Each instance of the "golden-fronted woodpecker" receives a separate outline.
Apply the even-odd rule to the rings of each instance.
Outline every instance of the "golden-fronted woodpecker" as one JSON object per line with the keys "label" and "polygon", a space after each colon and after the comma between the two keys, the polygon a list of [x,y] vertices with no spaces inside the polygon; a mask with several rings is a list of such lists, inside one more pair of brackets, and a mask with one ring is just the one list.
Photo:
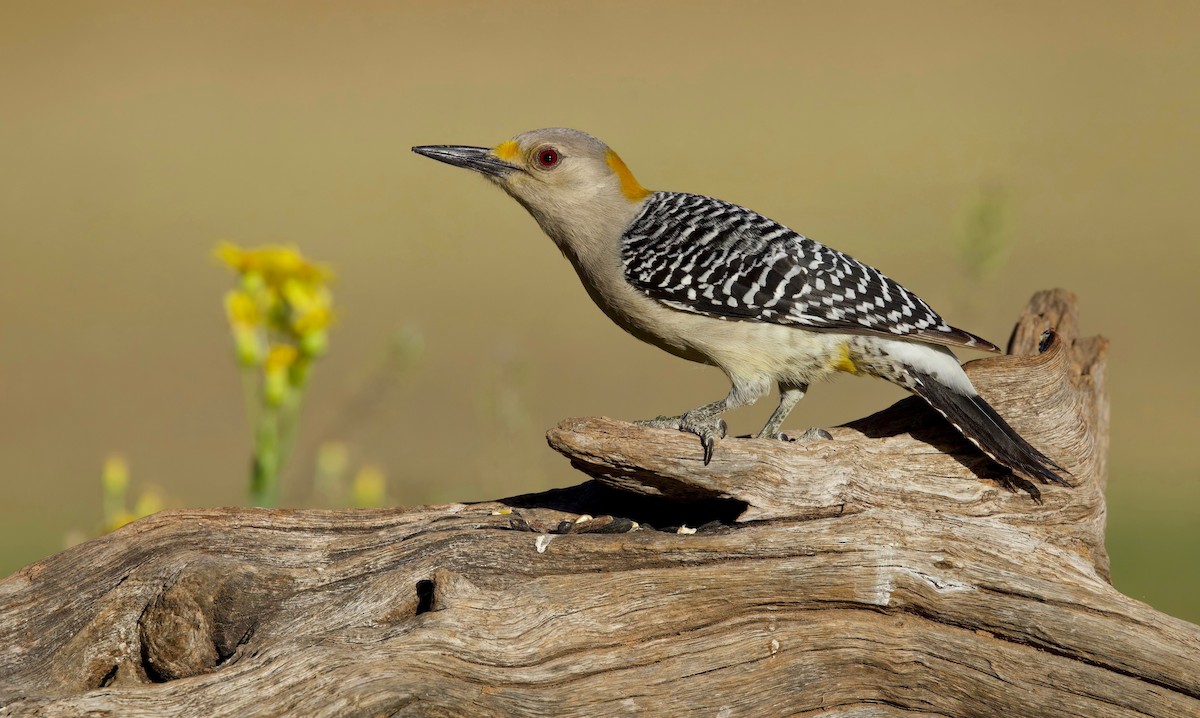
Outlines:
{"label": "golden-fronted woodpecker", "polygon": [[1063,469],[1020,436],[977,392],[947,345],[999,352],[989,341],[951,326],[918,297],[873,268],[741,206],[704,196],[644,189],[615,152],[590,134],[558,128],[529,131],[491,148],[443,145],[413,147],[416,153],[482,174],[526,208],[574,267],[590,297],[607,316],[632,335],[680,357],[720,367],[733,385],[726,397],[682,414],[639,422],[694,433],[702,439],[704,463],[711,459],[715,442],[727,432],[721,413],[756,401],[777,385],[780,403],[756,438],[789,438],[779,432],[784,420],[812,383],[842,372],[884,378],[920,396],[998,464],[1042,482],[1068,483],[1054,471]]}

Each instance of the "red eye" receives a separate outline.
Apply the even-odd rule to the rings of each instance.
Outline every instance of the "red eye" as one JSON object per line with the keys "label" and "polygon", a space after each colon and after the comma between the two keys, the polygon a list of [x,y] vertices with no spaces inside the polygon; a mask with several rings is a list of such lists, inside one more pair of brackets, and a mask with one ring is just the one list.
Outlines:
{"label": "red eye", "polygon": [[553,148],[547,147],[538,151],[537,156],[537,160],[540,165],[545,168],[550,168],[556,165],[559,161],[559,153]]}

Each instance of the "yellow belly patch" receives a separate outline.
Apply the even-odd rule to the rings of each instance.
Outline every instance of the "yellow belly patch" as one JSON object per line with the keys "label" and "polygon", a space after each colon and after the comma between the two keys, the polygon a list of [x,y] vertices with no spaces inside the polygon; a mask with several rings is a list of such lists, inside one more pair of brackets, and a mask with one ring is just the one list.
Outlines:
{"label": "yellow belly patch", "polygon": [[838,347],[838,352],[832,359],[829,364],[829,368],[833,370],[854,374],[860,373],[860,370],[851,358],[848,344],[844,343]]}

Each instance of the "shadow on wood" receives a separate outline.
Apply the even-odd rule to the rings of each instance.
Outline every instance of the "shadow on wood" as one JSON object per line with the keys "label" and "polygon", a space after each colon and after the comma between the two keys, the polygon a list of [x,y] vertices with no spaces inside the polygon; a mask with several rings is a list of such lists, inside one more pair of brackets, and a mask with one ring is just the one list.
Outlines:
{"label": "shadow on wood", "polygon": [[1005,487],[1002,473],[919,402],[910,400],[832,431],[832,439],[796,442],[726,439],[704,467],[695,437],[606,419],[569,419],[550,432],[549,443],[595,480],[575,487],[480,504],[369,511],[182,510],[162,513],[37,563],[0,582],[0,716],[470,715],[959,716],[1200,716],[1200,629],[1123,596],[1110,587],[1103,541],[1108,409],[1104,380],[1104,340],[1078,338],[1073,296],[1057,290],[1036,295],[1014,331],[1008,356],[970,362],[968,372],[981,393],[1018,430],[1070,471],[1074,487],[1043,487],[1040,504]]}

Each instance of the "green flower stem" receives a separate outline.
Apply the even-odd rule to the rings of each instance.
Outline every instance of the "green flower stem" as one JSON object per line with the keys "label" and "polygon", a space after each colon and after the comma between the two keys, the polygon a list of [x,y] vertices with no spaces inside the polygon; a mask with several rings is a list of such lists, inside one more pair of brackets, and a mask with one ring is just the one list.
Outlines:
{"label": "green flower stem", "polygon": [[249,426],[256,427],[259,410],[259,402],[258,379],[259,371],[257,367],[247,366],[241,370],[244,407],[245,413]]}
{"label": "green flower stem", "polygon": [[304,389],[303,380],[307,377],[307,373],[293,374],[278,405],[265,400],[259,408],[251,473],[250,494],[252,505],[263,507],[274,507],[278,504],[280,477],[293,448]]}
{"label": "green flower stem", "polygon": [[295,442],[297,426],[308,376],[309,364],[307,359],[301,357],[288,373],[288,386],[281,405],[279,428],[279,452],[281,463],[286,463],[292,452]]}
{"label": "green flower stem", "polygon": [[280,452],[280,412],[278,407],[264,405],[259,410],[251,468],[250,499],[252,505],[262,507],[274,507],[278,500],[279,476],[283,461]]}

